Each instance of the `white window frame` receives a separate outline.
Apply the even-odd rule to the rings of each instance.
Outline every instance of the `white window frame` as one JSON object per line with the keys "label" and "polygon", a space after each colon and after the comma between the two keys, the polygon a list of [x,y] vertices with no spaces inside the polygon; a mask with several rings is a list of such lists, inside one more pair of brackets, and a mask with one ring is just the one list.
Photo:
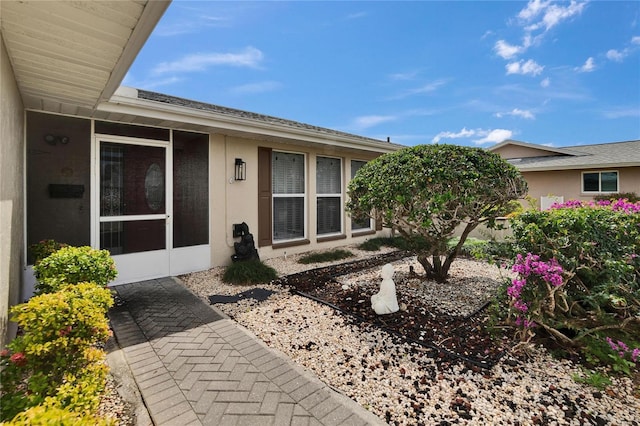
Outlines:
{"label": "white window frame", "polygon": [[[353,229],[354,221],[353,217],[351,217],[351,231],[355,233],[371,231],[373,228],[373,220],[370,216],[368,219],[369,223],[369,227],[357,228]],[[360,162],[364,163],[363,166],[369,161],[366,160],[354,159],[350,159],[350,175],[353,175],[353,162]],[[353,179],[353,177],[350,178]]]}
{"label": "white window frame", "polygon": [[[279,153],[301,155],[303,159],[303,175],[305,179],[303,190],[306,192],[302,193],[278,194],[272,191],[271,212],[272,223],[271,224],[272,242],[275,244],[287,243],[289,242],[305,240],[308,235],[307,229],[308,215],[306,210],[307,208],[307,192],[308,179],[307,175],[308,171],[307,162],[307,157],[305,153],[292,151],[276,150],[272,150],[272,157]],[[283,239],[277,239],[274,232],[276,216],[275,207],[275,198],[303,198],[303,208],[302,212],[303,220],[303,236],[295,238]],[[271,185],[273,185],[273,163],[272,166],[272,180]]]}
{"label": "white window frame", "polygon": [[[344,201],[343,195],[344,189],[344,168],[342,158],[320,155],[316,156],[316,165],[318,158],[325,158],[339,160],[340,184],[340,189],[338,193],[316,193],[316,210],[319,198],[338,198],[339,200],[340,224],[340,228],[338,231],[320,234],[318,231],[318,220],[317,209],[316,212],[316,231],[318,237],[325,237],[329,236],[340,235],[343,233],[344,225],[344,215],[341,213],[345,210],[343,205]],[[317,190],[318,171],[316,166],[316,192]]]}
{"label": "white window frame", "polygon": [[[620,174],[618,170],[597,170],[595,171],[583,171],[581,174],[581,187],[582,193],[587,194],[607,194],[616,193],[620,191]],[[602,191],[602,173],[616,173],[616,191]],[[584,178],[585,174],[598,174],[598,191],[587,191],[585,188],[585,182]]]}

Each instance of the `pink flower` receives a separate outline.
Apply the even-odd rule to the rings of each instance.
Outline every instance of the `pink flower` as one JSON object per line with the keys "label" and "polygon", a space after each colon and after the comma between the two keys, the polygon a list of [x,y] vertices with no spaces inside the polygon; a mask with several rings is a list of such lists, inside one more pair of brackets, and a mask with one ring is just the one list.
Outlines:
{"label": "pink flower", "polygon": [[2,349],[4,350],[0,351],[0,357],[5,357],[9,356],[10,352],[8,349]]}
{"label": "pink flower", "polygon": [[18,366],[22,366],[26,365],[27,361],[27,359],[23,352],[19,352],[12,355],[11,354],[10,361],[12,362],[16,365]]}
{"label": "pink flower", "polygon": [[514,307],[520,311],[522,312],[526,312],[528,311],[528,307],[526,303],[521,301],[522,300],[516,300],[514,303]]}

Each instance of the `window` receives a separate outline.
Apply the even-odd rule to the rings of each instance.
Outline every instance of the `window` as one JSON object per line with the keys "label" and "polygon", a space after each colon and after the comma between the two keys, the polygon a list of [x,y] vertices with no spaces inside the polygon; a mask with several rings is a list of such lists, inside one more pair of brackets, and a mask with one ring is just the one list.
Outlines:
{"label": "window", "polygon": [[342,170],[342,164],[341,159],[337,158],[323,157],[317,157],[316,162],[316,184],[317,206],[317,235],[341,233],[342,229],[342,184],[341,180]]}
{"label": "window", "polygon": [[273,240],[280,242],[288,240],[301,239],[305,237],[305,158],[303,154],[288,153],[272,151],[272,196],[273,202],[272,206],[273,222]]}
{"label": "window", "polygon": [[607,171],[605,172],[584,172],[582,175],[582,192],[618,192],[618,171]]}
{"label": "window", "polygon": [[[371,219],[368,217],[362,218],[360,219],[352,217],[352,222],[351,228],[353,231],[369,229],[371,228]],[[352,160],[351,163],[351,179],[353,179],[360,168],[366,164],[366,161]]]}

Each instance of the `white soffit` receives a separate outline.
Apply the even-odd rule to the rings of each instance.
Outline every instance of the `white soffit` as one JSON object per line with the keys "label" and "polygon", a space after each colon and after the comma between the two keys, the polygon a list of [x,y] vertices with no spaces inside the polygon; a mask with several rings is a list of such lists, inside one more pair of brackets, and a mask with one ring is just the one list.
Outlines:
{"label": "white soffit", "polygon": [[0,0],[0,28],[25,108],[59,113],[74,114],[93,110],[99,102],[110,98],[121,82],[133,61],[169,4],[169,0],[69,1],[30,1]]}

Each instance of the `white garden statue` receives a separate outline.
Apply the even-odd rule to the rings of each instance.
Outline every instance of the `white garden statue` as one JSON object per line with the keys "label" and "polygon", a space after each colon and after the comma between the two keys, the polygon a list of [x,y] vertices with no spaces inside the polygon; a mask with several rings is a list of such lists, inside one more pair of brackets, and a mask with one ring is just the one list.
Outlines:
{"label": "white garden statue", "polygon": [[392,278],[394,274],[394,267],[390,264],[385,264],[382,268],[381,274],[383,279],[380,287],[380,291],[372,296],[371,297],[371,301],[372,309],[379,315],[393,313],[399,311],[399,306],[397,301],[395,285]]}

